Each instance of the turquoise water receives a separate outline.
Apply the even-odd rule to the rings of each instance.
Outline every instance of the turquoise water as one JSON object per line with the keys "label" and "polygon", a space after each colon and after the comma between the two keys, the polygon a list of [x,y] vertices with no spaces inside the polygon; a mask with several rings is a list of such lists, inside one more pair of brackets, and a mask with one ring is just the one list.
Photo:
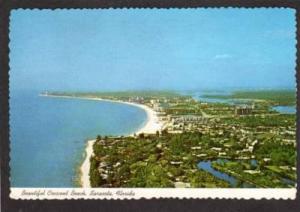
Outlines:
{"label": "turquoise water", "polygon": [[284,114],[295,114],[296,112],[296,107],[294,106],[275,106],[271,108],[278,112]]}
{"label": "turquoise water", "polygon": [[142,126],[147,121],[147,115],[145,111],[140,108],[130,105],[100,101],[73,99],[42,97],[38,96],[38,92],[14,92],[10,94],[10,121],[11,159],[10,163],[11,171],[11,183],[12,187],[75,187],[76,176],[78,177],[78,168],[84,158],[84,151],[86,140],[95,138],[98,134],[105,135],[123,135],[132,133]]}

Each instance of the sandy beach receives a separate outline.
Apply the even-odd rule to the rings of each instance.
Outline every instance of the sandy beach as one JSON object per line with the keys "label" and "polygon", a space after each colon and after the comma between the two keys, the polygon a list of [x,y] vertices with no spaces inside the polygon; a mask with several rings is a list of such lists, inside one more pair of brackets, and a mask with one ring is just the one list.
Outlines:
{"label": "sandy beach", "polygon": [[93,145],[96,140],[90,140],[88,141],[87,141],[85,150],[86,154],[86,156],[83,163],[82,164],[80,168],[81,174],[81,179],[80,177],[81,182],[81,186],[84,187],[90,188],[89,174],[90,164],[90,158],[93,154]]}
{"label": "sandy beach", "polygon": [[[139,130],[135,132],[136,134],[143,133],[149,134],[156,133],[156,130],[157,131],[161,130],[163,125],[159,121],[155,111],[153,110],[149,107],[148,106],[134,103],[124,102],[119,102],[118,100],[119,103],[128,104],[138,107],[139,107],[145,110],[147,114],[147,121],[144,126],[142,126]],[[92,156],[93,152],[93,145],[95,141],[96,140],[91,140],[87,142],[87,143],[85,151],[86,151],[86,157],[81,167],[81,174],[82,172],[81,179],[81,183],[82,187],[86,188],[90,188],[89,174],[90,164],[90,157]],[[111,100],[96,99],[99,100],[105,101],[109,101]]]}
{"label": "sandy beach", "polygon": [[[72,98],[90,100],[102,101],[106,101],[123,104],[126,104],[141,108],[142,109],[147,113],[147,120],[145,124],[138,130],[133,133],[137,134],[141,133],[152,134],[156,133],[156,131],[160,131],[162,129],[163,125],[159,120],[155,111],[151,108],[145,105],[129,102],[125,102],[121,101],[104,99],[98,98],[73,97],[69,96],[63,96],[49,95],[41,94],[41,96],[44,96],[58,98]],[[90,188],[89,174],[90,164],[90,157],[92,156],[93,152],[93,145],[95,141],[96,140],[90,140],[86,142],[85,154],[85,158],[80,168],[81,174],[81,186],[85,188]]]}

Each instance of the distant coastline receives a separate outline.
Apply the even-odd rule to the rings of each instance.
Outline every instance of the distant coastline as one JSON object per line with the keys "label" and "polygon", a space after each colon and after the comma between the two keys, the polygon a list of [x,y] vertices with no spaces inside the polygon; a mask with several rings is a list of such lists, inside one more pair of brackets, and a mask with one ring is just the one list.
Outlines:
{"label": "distant coastline", "polygon": [[[141,108],[142,109],[146,112],[147,116],[147,120],[145,124],[138,130],[137,131],[132,133],[132,135],[135,134],[145,133],[148,134],[153,134],[157,132],[155,131],[160,131],[163,127],[163,123],[159,121],[159,120],[155,111],[151,108],[143,104],[134,103],[130,102],[115,100],[106,99],[95,97],[80,97],[64,95],[42,94],[38,95],[40,96],[56,98],[64,98],[81,99],[85,100],[104,101],[110,102],[130,105]],[[85,153],[85,158],[80,168],[81,175],[80,176],[80,183],[82,187],[86,188],[90,188],[89,172],[90,166],[90,157],[92,156],[93,152],[93,145],[95,141],[95,139],[93,140],[88,140],[86,144]]]}

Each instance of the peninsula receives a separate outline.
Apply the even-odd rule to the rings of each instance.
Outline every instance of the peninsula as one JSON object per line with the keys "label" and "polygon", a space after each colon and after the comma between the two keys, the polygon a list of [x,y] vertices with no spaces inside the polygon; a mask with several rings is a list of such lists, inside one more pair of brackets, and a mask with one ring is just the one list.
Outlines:
{"label": "peninsula", "polygon": [[[87,142],[86,151],[86,158],[81,167],[83,187],[214,187],[241,187],[282,188],[295,186],[296,178],[296,114],[277,111],[276,106],[296,105],[291,96],[295,95],[294,91],[265,91],[249,92],[233,94],[235,103],[211,103],[198,100],[189,95],[184,95],[173,92],[129,92],[87,93],[47,93],[43,95],[68,98],[82,98],[91,100],[112,101],[119,103],[131,104],[142,108],[147,112],[148,122],[135,134],[116,137],[107,137],[107,135],[99,135],[95,140]],[[283,92],[289,95],[282,96]]]}

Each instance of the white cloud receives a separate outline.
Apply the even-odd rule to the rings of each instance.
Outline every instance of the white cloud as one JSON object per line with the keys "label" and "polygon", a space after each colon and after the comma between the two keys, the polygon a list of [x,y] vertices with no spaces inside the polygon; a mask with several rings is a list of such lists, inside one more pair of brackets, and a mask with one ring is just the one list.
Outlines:
{"label": "white cloud", "polygon": [[214,59],[218,60],[219,59],[228,59],[234,57],[232,55],[228,54],[217,54],[219,55],[215,55]]}

